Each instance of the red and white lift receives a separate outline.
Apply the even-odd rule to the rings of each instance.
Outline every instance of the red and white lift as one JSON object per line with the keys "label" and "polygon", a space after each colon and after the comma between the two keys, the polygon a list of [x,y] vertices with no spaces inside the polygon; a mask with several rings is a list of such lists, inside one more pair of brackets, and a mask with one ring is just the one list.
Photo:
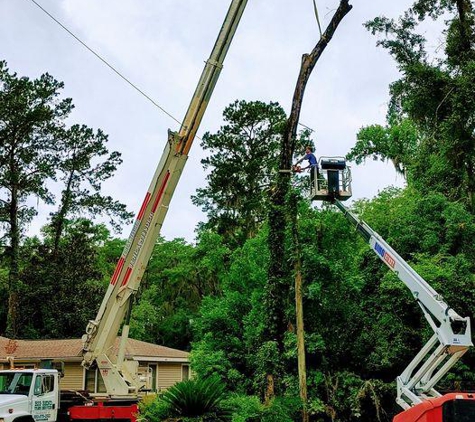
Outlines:
{"label": "red and white lift", "polygon": [[438,382],[472,345],[470,319],[457,314],[431,286],[377,233],[340,202],[351,198],[351,171],[342,157],[324,158],[320,159],[320,169],[315,169],[318,173],[314,178],[314,184],[311,188],[310,199],[327,201],[336,205],[381,260],[405,284],[420,307],[434,334],[397,379],[397,403],[405,410],[394,417],[393,422],[475,422],[475,394],[459,392],[442,395],[434,388]]}

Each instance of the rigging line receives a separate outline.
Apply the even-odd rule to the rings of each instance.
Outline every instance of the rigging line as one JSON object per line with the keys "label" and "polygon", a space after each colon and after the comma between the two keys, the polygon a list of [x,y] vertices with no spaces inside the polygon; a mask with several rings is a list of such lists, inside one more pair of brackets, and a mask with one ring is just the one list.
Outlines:
{"label": "rigging line", "polygon": [[127,83],[137,91],[148,100],[156,107],[173,120],[181,126],[182,122],[180,121],[168,112],[137,86],[128,79],[117,70],[103,58],[86,44],[57,19],[39,4],[34,0],[29,0],[33,3],[53,20],[81,44],[114,72]]}
{"label": "rigging line", "polygon": [[304,124],[299,122],[298,124],[301,126],[302,126],[307,129],[311,132],[314,132],[315,130]]}
{"label": "rigging line", "polygon": [[313,3],[315,15],[317,22],[320,34],[320,38],[321,37],[323,36],[320,22],[319,18],[318,9],[316,4],[316,0],[313,0]]}

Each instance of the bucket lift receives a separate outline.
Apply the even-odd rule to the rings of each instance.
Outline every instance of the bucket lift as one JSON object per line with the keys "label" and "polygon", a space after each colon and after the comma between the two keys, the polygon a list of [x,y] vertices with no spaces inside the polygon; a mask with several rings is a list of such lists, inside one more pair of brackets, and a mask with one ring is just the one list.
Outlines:
{"label": "bucket lift", "polygon": [[320,162],[320,170],[315,168],[311,178],[311,199],[328,201],[336,205],[369,245],[373,251],[397,276],[408,288],[417,302],[434,333],[411,362],[397,379],[397,403],[405,410],[394,417],[393,422],[475,422],[475,393],[451,393],[443,395],[435,389],[437,383],[473,345],[471,335],[471,322],[469,317],[462,317],[456,313],[432,287],[378,234],[367,224],[344,206],[341,202],[351,197],[351,173],[342,157],[321,157]]}
{"label": "bucket lift", "polygon": [[337,199],[343,202],[352,196],[351,185],[351,172],[343,157],[321,157],[319,161],[319,168],[312,168],[311,182],[310,199],[328,201],[333,203]]}

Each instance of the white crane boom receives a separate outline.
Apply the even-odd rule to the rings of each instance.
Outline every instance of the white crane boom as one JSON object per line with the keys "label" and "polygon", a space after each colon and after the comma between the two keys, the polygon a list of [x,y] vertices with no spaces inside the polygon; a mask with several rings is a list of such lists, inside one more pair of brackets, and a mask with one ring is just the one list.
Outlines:
{"label": "white crane boom", "polygon": [[169,131],[167,143],[123,252],[119,260],[95,320],[90,320],[83,338],[84,347],[83,364],[87,369],[96,364],[100,371],[109,396],[119,398],[138,394],[144,383],[138,376],[136,364],[124,360],[125,341],[128,335],[128,321],[122,329],[122,341],[118,352],[113,349],[114,343],[126,315],[130,316],[130,309],[134,295],[136,294],[164,220],[172,197],[185,165],[193,141],[221,71],[223,62],[248,0],[232,0],[231,4],[211,54],[207,61],[193,96],[179,132],[175,133]]}

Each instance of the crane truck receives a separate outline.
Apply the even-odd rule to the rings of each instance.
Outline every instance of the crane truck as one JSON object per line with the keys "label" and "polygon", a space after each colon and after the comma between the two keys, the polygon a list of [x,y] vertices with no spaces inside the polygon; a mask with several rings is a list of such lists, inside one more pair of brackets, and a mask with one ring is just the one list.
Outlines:
{"label": "crane truck", "polygon": [[436,384],[454,365],[472,345],[470,319],[457,314],[445,301],[388,243],[366,223],[360,219],[341,202],[352,197],[351,184],[351,172],[343,157],[321,157],[319,168],[313,169],[318,174],[313,178],[314,182],[310,189],[310,200],[327,201],[335,205],[345,216],[377,256],[409,289],[434,333],[397,379],[397,402],[404,410],[393,418],[393,422],[475,422],[475,394],[467,393],[451,393],[443,395],[435,389]]}
{"label": "crane truck", "polygon": [[[13,369],[0,371],[0,422],[65,421],[96,421],[135,422],[138,402],[142,391],[147,388],[147,374],[139,375],[137,363],[125,360],[125,347],[128,336],[131,307],[169,207],[170,202],[187,160],[190,149],[220,74],[224,60],[248,0],[232,0],[223,24],[209,58],[206,63],[182,124],[178,132],[168,132],[168,140],[125,247],[112,276],[96,318],[88,323],[83,340],[83,367],[98,369],[106,389],[106,394],[96,398],[92,393],[87,396],[78,393],[60,398],[60,373],[54,369]],[[119,351],[115,355],[113,346],[120,329],[122,329]]]}

